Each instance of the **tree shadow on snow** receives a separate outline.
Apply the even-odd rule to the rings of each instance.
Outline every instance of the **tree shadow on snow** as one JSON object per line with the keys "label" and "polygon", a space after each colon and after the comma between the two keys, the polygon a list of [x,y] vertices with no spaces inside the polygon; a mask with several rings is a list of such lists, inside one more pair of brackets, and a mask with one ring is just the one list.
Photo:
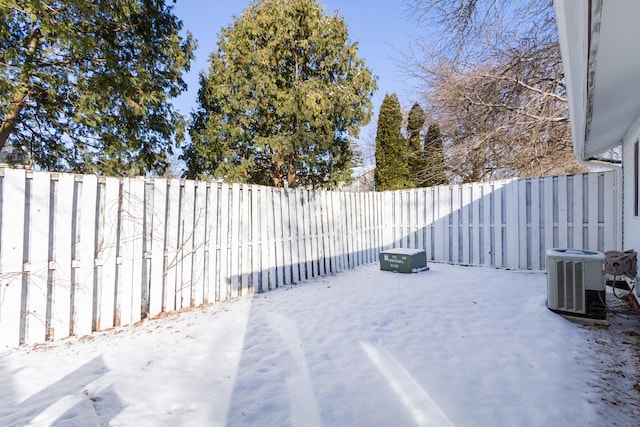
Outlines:
{"label": "tree shadow on snow", "polygon": [[0,373],[3,378],[0,382],[3,392],[3,404],[4,408],[0,409],[0,425],[13,426],[35,423],[46,423],[50,421],[50,425],[57,425],[71,422],[78,425],[104,425],[124,409],[124,405],[119,398],[112,385],[96,393],[91,393],[86,389],[91,383],[108,372],[102,356],[97,356],[64,377],[21,402],[9,402],[10,397],[15,394],[16,382],[20,380],[17,372],[8,372],[6,366],[0,365]]}

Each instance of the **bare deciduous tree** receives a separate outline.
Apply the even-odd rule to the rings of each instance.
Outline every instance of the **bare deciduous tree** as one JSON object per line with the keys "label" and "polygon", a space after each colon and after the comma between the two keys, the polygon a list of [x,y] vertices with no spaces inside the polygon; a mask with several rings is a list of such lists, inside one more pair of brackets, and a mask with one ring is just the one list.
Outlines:
{"label": "bare deciduous tree", "polygon": [[448,174],[453,182],[470,182],[517,176],[526,177],[585,171],[573,157],[561,58],[553,16],[553,7],[549,0],[532,0],[513,3],[500,0],[462,0],[454,1],[432,0],[416,0],[411,2],[420,23],[430,22],[435,30],[447,27],[450,35],[444,45],[441,38],[429,44],[421,43],[413,62],[415,75],[425,81],[424,95],[430,108],[429,113],[437,122],[443,135]]}

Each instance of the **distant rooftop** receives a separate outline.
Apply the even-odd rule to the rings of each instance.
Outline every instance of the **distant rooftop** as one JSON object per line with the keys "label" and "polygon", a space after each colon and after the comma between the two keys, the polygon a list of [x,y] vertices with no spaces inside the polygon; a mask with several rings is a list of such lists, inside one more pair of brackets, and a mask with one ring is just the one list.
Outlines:
{"label": "distant rooftop", "polygon": [[375,165],[368,165],[366,166],[362,166],[356,167],[352,169],[352,176],[353,178],[357,178],[375,169]]}

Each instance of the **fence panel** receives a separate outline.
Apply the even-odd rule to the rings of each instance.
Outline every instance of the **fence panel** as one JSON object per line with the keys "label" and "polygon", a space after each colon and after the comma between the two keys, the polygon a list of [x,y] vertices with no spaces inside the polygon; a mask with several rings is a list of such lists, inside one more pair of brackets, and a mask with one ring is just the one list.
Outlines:
{"label": "fence panel", "polygon": [[132,317],[132,306],[134,290],[133,278],[134,260],[134,245],[136,240],[135,231],[135,224],[136,219],[130,210],[135,203],[132,199],[136,197],[131,188],[132,180],[125,180],[122,184],[121,202],[122,206],[120,228],[118,239],[117,272],[118,270],[117,284],[116,309],[114,323],[115,326],[121,326],[130,324]]}
{"label": "fence panel", "polygon": [[473,243],[471,234],[472,228],[471,229],[470,215],[472,215],[472,200],[473,186],[469,185],[463,185],[461,188],[461,193],[460,198],[462,207],[460,215],[459,223],[461,227],[461,237],[459,240],[461,243],[459,251],[460,255],[460,263],[465,264],[472,264],[473,255],[472,255],[471,251]]}
{"label": "fence panel", "polygon": [[237,297],[241,291],[239,288],[241,272],[240,267],[240,232],[241,234],[240,225],[242,206],[240,184],[232,184],[229,203],[230,207],[229,211],[230,215],[229,224],[229,241],[228,245],[230,253],[229,257],[230,261],[228,275],[229,290],[230,292],[229,296],[233,298]]}
{"label": "fence panel", "polygon": [[493,246],[494,256],[491,264],[497,267],[503,267],[505,266],[503,254],[504,232],[503,233],[504,225],[503,209],[504,193],[503,182],[495,182],[491,193],[492,199],[492,206],[493,212],[491,221],[493,228]]}
{"label": "fence panel", "polygon": [[276,195],[273,188],[268,188],[264,190],[265,194],[265,206],[266,214],[264,218],[265,240],[265,244],[266,252],[263,252],[262,257],[266,254],[268,262],[267,266],[268,286],[265,287],[265,291],[272,290],[276,288],[278,274],[277,267],[277,232],[276,228],[275,199]]}
{"label": "fence panel", "polygon": [[[544,248],[549,249],[557,246],[554,238],[555,233],[554,208],[555,205],[554,200],[554,177],[543,177],[544,196],[541,203],[544,205],[543,226],[544,230]],[[546,258],[543,258],[544,263],[540,268],[546,268]]]}
{"label": "fence panel", "polygon": [[452,262],[453,253],[452,244],[453,233],[452,230],[453,225],[452,208],[453,189],[449,186],[445,186],[440,188],[439,189],[439,200],[438,204],[441,234],[439,240],[441,248],[441,252],[440,257],[445,261]]}
{"label": "fence panel", "polygon": [[470,264],[483,264],[483,260],[481,260],[482,247],[481,240],[482,227],[481,220],[481,214],[482,204],[481,206],[483,185],[472,186],[471,199],[472,206],[470,209],[470,220],[471,227],[470,234],[471,246],[469,250],[470,254]]}
{"label": "fence panel", "polygon": [[285,256],[286,243],[285,238],[285,225],[286,218],[284,210],[286,199],[283,193],[284,190],[276,188],[273,191],[273,204],[274,222],[275,262],[276,274],[274,280],[274,288],[282,287],[289,283],[285,277],[286,273],[286,269],[285,265],[286,261]]}
{"label": "fence panel", "polygon": [[344,246],[345,254],[345,267],[350,269],[355,267],[354,258],[354,249],[357,233],[354,223],[354,215],[353,208],[351,201],[352,194],[348,193],[339,194],[340,204],[341,208],[345,213],[343,221],[340,221],[342,230],[350,230],[346,235],[346,245]]}
{"label": "fence panel", "polygon": [[618,246],[622,239],[621,214],[613,208],[617,206],[617,202],[622,196],[622,190],[615,185],[615,173],[604,173],[604,183],[602,192],[604,196],[602,206],[603,210],[602,221],[602,245],[599,250],[602,251],[612,249],[623,249]]}
{"label": "fence panel", "polygon": [[311,225],[311,221],[313,212],[311,202],[309,190],[301,190],[301,198],[300,202],[302,206],[303,238],[304,245],[303,249],[304,255],[304,274],[302,278],[304,280],[310,279],[314,276],[312,263],[314,258],[312,254],[312,241],[314,238],[314,234]]}
{"label": "fence panel", "polygon": [[588,199],[586,204],[587,216],[587,223],[586,227],[587,231],[588,241],[587,245],[591,248],[598,248],[598,231],[599,227],[598,218],[599,209],[598,204],[600,198],[599,185],[599,180],[600,174],[589,174],[587,177],[587,188],[586,195]]}
{"label": "fence panel", "polygon": [[129,209],[131,233],[133,237],[133,241],[130,247],[132,264],[132,269],[131,273],[132,277],[131,282],[133,286],[131,304],[131,323],[139,322],[142,318],[143,310],[143,304],[142,300],[143,292],[143,269],[145,265],[144,251],[145,237],[144,210],[145,212],[145,180],[141,178],[130,180],[130,190]]}
{"label": "fence panel", "polygon": [[167,200],[165,220],[166,225],[164,229],[164,249],[165,255],[164,266],[164,298],[165,298],[163,311],[174,311],[176,308],[176,294],[179,289],[177,285],[178,271],[179,245],[180,204],[180,182],[174,178],[167,181]]}
{"label": "fence panel", "polygon": [[52,297],[51,322],[49,328],[49,339],[55,339],[69,336],[71,313],[71,303],[72,230],[71,225],[74,212],[73,205],[75,181],[74,175],[60,174],[56,183],[56,195],[53,214],[54,220],[52,271]]}
{"label": "fence panel", "polygon": [[23,297],[22,286],[23,261],[24,257],[23,249],[24,239],[24,216],[26,187],[25,170],[17,170],[5,169],[2,179],[2,186],[0,222],[0,270],[3,279],[0,288],[0,344],[5,345],[17,345],[20,340],[22,298]]}
{"label": "fence panel", "polygon": [[287,193],[287,204],[286,208],[289,215],[289,243],[288,250],[291,254],[290,266],[291,272],[291,279],[292,283],[298,283],[300,280],[300,261],[299,244],[298,213],[296,207],[298,203],[298,197],[297,190],[289,190]]}
{"label": "fence panel", "polygon": [[230,187],[226,184],[221,184],[219,188],[219,206],[220,230],[218,234],[218,245],[219,255],[217,293],[218,296],[216,300],[223,301],[230,297],[230,282],[229,278],[230,252],[230,240],[229,236],[230,222],[229,213],[231,212],[230,201]]}
{"label": "fence panel", "polygon": [[543,225],[541,221],[541,210],[542,202],[540,198],[541,193],[540,191],[542,183],[540,179],[531,179],[530,202],[530,215],[528,228],[531,240],[531,246],[532,250],[531,259],[531,263],[529,267],[533,270],[541,270],[542,256],[544,252],[544,245],[541,244],[541,230],[543,229]]}
{"label": "fence panel", "polygon": [[204,182],[197,182],[195,190],[194,217],[194,233],[193,240],[194,252],[193,257],[192,282],[191,306],[199,306],[205,302],[207,277],[209,271],[205,261],[208,255],[207,248],[207,194],[207,184]]}
{"label": "fence panel", "polygon": [[[338,194],[321,191],[317,214],[317,224],[319,236],[320,255],[319,264],[319,269],[320,275],[324,275],[332,271],[336,272],[341,270],[343,265],[343,246],[344,240],[336,241],[336,234],[341,232],[340,226],[341,222],[335,220],[343,215],[339,215],[340,209],[339,200],[337,200]],[[330,212],[335,214],[331,216]]]}
{"label": "fence panel", "polygon": [[[26,334],[24,344],[32,344],[44,341],[46,336],[47,295],[49,248],[49,231],[51,188],[51,178],[50,174],[39,172],[34,172],[30,188],[30,205],[28,240],[24,242],[29,248],[28,258],[29,268],[25,268],[24,278],[28,281],[27,295],[21,295],[28,300],[26,311]],[[84,267],[87,263],[93,272],[93,257],[87,256],[93,253],[93,248],[88,237],[85,241],[88,245],[85,252],[79,252]],[[84,305],[79,308],[81,315],[88,309],[89,313],[88,333],[84,328],[79,327],[79,331],[84,335],[91,332],[91,298],[88,305]],[[95,218],[90,218],[91,229],[93,230]],[[92,291],[92,279],[89,287]],[[82,322],[78,322],[78,326],[85,324]],[[93,201],[95,207],[95,195]],[[0,327],[2,322],[0,315]],[[81,278],[85,274],[80,274]]]}
{"label": "fence panel", "polygon": [[151,231],[151,243],[150,248],[151,266],[148,280],[149,298],[149,307],[148,312],[151,317],[155,316],[162,312],[164,308],[164,289],[166,285],[165,274],[165,259],[164,252],[165,248],[166,224],[166,218],[165,214],[167,210],[167,179],[154,179],[152,194],[147,211],[147,218],[152,222],[149,226]]}
{"label": "fence panel", "polygon": [[[510,233],[512,238],[509,242],[508,249],[509,253],[517,252],[518,256],[513,259],[510,265],[513,269],[523,265],[526,270],[528,263],[528,256],[531,252],[530,225],[529,217],[531,209],[530,192],[531,183],[529,179],[516,181],[513,185],[513,196],[517,198],[517,215],[512,209],[507,211],[507,215],[515,221],[507,227],[515,232]],[[512,206],[513,202],[508,205]]]}
{"label": "fence panel", "polygon": [[481,190],[479,202],[479,250],[478,255],[480,264],[490,265],[494,253],[493,250],[493,245],[491,221],[492,204],[491,206],[492,185],[489,183],[481,184]]}
{"label": "fence panel", "polygon": [[141,317],[142,271],[143,216],[144,206],[144,179],[128,179],[123,182],[122,201],[123,205],[120,241],[120,272],[118,284],[118,300],[115,326],[126,325],[139,321]]}
{"label": "fence panel", "polygon": [[251,261],[251,280],[251,288],[253,293],[258,293],[262,291],[261,286],[262,264],[260,261],[260,253],[262,249],[261,242],[261,235],[260,220],[263,215],[260,209],[261,203],[261,195],[260,188],[256,187],[252,187],[249,191],[251,192],[250,221],[251,231],[250,236],[251,251],[250,255]]}

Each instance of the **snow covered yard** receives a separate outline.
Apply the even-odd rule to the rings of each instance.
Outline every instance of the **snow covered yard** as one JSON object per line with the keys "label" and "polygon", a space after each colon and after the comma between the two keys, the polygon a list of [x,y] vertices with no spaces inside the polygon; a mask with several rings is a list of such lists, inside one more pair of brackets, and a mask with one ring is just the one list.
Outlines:
{"label": "snow covered yard", "polygon": [[330,426],[568,426],[635,425],[640,418],[638,382],[638,322],[613,315],[611,328],[585,327],[570,322],[546,309],[546,274],[433,264],[430,271],[409,275],[380,271],[376,264],[269,292],[147,321],[142,324],[31,348],[11,349],[0,354],[0,426],[46,425],[179,426],[255,425]]}

